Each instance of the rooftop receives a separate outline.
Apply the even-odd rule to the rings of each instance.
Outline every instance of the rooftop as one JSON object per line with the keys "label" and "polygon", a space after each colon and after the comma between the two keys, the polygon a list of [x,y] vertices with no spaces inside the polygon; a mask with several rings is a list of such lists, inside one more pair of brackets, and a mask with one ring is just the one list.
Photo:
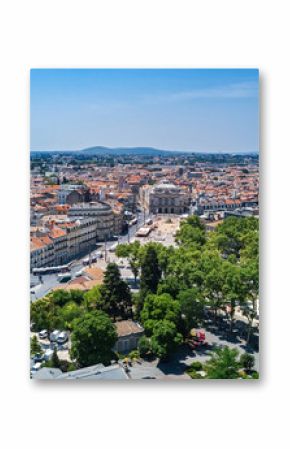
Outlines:
{"label": "rooftop", "polygon": [[116,322],[115,324],[117,331],[118,337],[121,337],[129,335],[136,333],[136,334],[144,331],[143,327],[138,323],[131,320],[124,320],[122,321]]}

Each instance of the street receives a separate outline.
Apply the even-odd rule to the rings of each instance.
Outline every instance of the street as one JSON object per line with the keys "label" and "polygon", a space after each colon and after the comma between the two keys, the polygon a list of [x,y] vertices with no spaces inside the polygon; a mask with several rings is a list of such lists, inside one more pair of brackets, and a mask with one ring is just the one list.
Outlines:
{"label": "street", "polygon": [[[118,242],[115,240],[111,240],[99,242],[96,243],[96,251],[102,252],[103,258],[97,259],[97,265],[104,270],[106,267],[107,263],[117,261],[117,258],[114,253],[109,251],[111,247],[117,243],[118,244],[132,242],[138,229],[143,226],[146,220],[152,216],[147,212],[142,211],[137,214],[137,223],[128,228],[128,232],[122,235],[118,236]],[[54,288],[65,284],[60,283],[57,274],[50,274],[42,275],[42,284],[37,276],[30,274],[30,284],[34,286],[30,289],[30,298],[31,302],[43,297],[47,294]],[[70,263],[70,271],[72,278],[84,267],[83,262],[84,259],[88,258],[91,253],[88,253]],[[125,268],[120,270],[123,277],[132,277],[132,273],[130,269]]]}

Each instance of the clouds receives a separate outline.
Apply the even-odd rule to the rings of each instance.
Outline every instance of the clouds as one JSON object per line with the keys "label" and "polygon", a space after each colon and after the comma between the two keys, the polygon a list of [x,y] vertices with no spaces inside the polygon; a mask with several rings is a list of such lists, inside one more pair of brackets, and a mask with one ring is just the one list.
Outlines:
{"label": "clouds", "polygon": [[246,81],[248,82],[232,83],[230,84],[212,87],[195,88],[188,90],[183,90],[165,94],[163,95],[146,95],[143,99],[146,103],[149,102],[157,103],[162,102],[181,102],[194,100],[211,99],[211,100],[218,99],[231,99],[254,98],[258,98],[258,83],[253,81]]}
{"label": "clouds", "polygon": [[259,123],[259,78],[257,69],[167,69],[105,70],[101,69],[83,70],[40,70],[34,73],[31,79],[31,145],[32,149],[65,148],[79,148],[97,145],[112,146],[150,146],[171,149],[195,149],[199,151],[245,151],[258,148]]}

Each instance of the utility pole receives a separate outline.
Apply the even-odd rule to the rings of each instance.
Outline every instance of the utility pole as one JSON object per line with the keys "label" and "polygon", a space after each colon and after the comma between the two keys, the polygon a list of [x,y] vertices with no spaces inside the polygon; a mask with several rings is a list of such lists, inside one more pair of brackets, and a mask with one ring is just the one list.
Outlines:
{"label": "utility pole", "polygon": [[107,260],[107,236],[105,233],[105,263]]}

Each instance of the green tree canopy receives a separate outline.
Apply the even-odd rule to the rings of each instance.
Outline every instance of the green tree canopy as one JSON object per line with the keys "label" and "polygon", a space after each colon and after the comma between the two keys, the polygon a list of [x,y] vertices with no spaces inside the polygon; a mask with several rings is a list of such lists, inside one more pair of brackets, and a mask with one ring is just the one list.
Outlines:
{"label": "green tree canopy", "polygon": [[212,352],[211,359],[206,363],[204,367],[207,374],[207,378],[212,379],[234,379],[239,377],[240,364],[238,360],[238,349],[231,349],[227,346],[223,348],[219,348]]}
{"label": "green tree canopy", "polygon": [[104,299],[102,298],[101,291],[101,285],[97,285],[84,294],[84,304],[87,310],[98,309],[102,310],[104,307]]}
{"label": "green tree canopy", "polygon": [[64,324],[60,327],[67,329],[71,329],[73,320],[81,316],[83,312],[83,310],[81,306],[77,305],[74,301],[71,301],[67,303],[59,310],[60,319],[61,318]]}
{"label": "green tree canopy", "polygon": [[165,320],[172,322],[175,324],[177,324],[180,318],[180,305],[178,301],[173,299],[169,294],[165,293],[161,295],[148,294],[145,300],[143,308],[141,314],[141,319],[148,334],[152,334],[154,326],[156,321]]}
{"label": "green tree canopy", "polygon": [[179,327],[181,332],[185,336],[189,333],[192,328],[198,326],[202,320],[203,316],[204,301],[200,292],[197,288],[191,288],[180,292],[177,298],[180,305],[180,309],[181,317]]}
{"label": "green tree canopy", "polygon": [[59,307],[55,305],[53,300],[49,297],[45,297],[35,301],[31,303],[30,315],[31,321],[33,324],[33,329],[36,331],[41,331],[42,329],[46,329],[50,331],[58,327],[59,321],[59,317],[58,313],[59,311]]}
{"label": "green tree canopy", "polygon": [[34,356],[36,354],[41,353],[43,352],[41,348],[41,346],[35,334],[32,338],[31,336],[30,345],[30,352],[31,356]]}
{"label": "green tree canopy", "polygon": [[141,245],[139,241],[135,241],[129,244],[119,244],[116,249],[116,255],[119,257],[129,258],[128,259],[130,267],[135,279],[135,283],[139,274],[141,262],[140,257],[141,257],[141,253],[140,251]]}
{"label": "green tree canopy", "polygon": [[117,335],[115,327],[108,315],[101,311],[92,311],[84,314],[81,318],[77,318],[73,323],[73,331],[71,337],[71,357],[76,360],[79,366],[84,367],[99,363],[108,364],[111,359],[112,349],[117,339]]}
{"label": "green tree canopy", "polygon": [[245,370],[248,371],[252,370],[255,364],[255,360],[253,355],[247,353],[243,353],[240,357],[240,363]]}
{"label": "green tree canopy", "polygon": [[114,263],[108,263],[106,271],[104,277],[104,281],[100,288],[101,300],[103,304],[102,309],[103,310],[115,319],[118,317],[125,318],[132,317],[132,299],[130,290],[128,284],[122,280],[118,266]]}
{"label": "green tree canopy", "polygon": [[183,341],[181,333],[178,333],[176,325],[171,321],[165,320],[156,321],[154,325],[153,332],[151,339],[151,343],[152,351],[156,356],[163,360],[168,358],[176,349]]}
{"label": "green tree canopy", "polygon": [[149,244],[145,249],[145,252],[141,262],[141,268],[140,293],[142,298],[144,299],[148,293],[156,293],[157,291],[158,284],[160,280],[161,276],[161,270],[159,265],[157,252],[155,247]]}

